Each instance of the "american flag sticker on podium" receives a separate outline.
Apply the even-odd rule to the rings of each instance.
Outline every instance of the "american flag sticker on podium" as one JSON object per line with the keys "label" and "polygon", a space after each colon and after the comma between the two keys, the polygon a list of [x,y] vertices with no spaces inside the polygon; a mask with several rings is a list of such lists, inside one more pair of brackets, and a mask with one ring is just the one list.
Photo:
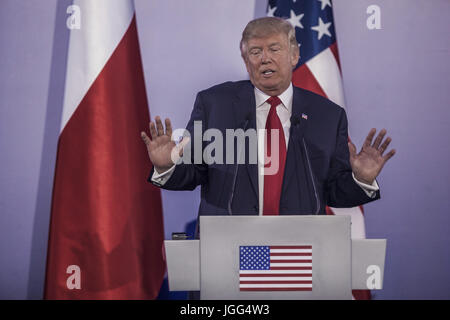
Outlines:
{"label": "american flag sticker on podium", "polygon": [[240,246],[239,251],[239,261],[240,265],[239,272],[239,285],[240,291],[312,291],[312,245],[288,245],[286,246]]}

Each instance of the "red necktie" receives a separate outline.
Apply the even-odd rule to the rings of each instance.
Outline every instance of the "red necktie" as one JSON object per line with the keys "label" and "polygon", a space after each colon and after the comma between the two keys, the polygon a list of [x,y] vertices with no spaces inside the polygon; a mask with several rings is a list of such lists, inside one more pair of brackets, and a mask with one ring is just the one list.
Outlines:
{"label": "red necktie", "polygon": [[[266,146],[265,153],[266,159],[264,167],[264,190],[263,215],[279,215],[279,208],[286,156],[286,146],[284,133],[282,125],[276,111],[276,108],[281,102],[277,96],[272,96],[267,101],[271,106],[266,123]],[[278,131],[278,138],[277,140],[272,130]],[[272,143],[279,145],[274,147],[274,153],[272,156]]]}

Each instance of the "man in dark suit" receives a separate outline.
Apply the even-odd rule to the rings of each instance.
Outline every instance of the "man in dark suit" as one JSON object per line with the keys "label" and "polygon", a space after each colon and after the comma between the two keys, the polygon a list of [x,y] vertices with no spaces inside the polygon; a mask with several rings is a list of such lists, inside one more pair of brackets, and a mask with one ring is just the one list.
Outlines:
{"label": "man in dark suit", "polygon": [[[293,27],[281,18],[262,18],[251,21],[244,30],[241,42],[241,52],[251,81],[227,82],[203,91],[198,94],[187,129],[195,142],[195,123],[201,126],[201,133],[213,128],[225,138],[229,129],[258,132],[263,132],[263,139],[250,140],[243,145],[220,146],[214,150],[216,154],[233,152],[233,163],[222,161],[211,162],[204,159],[177,164],[172,154],[193,154],[189,138],[177,145],[171,140],[172,130],[169,118],[165,120],[165,129],[159,117],[150,123],[151,140],[144,131],[142,136],[154,167],[148,180],[152,183],[168,190],[191,190],[201,184],[201,202],[198,215],[255,215],[324,214],[326,205],[337,207],[353,207],[379,198],[379,189],[375,179],[388,159],[394,155],[395,149],[384,154],[391,140],[383,129],[373,141],[376,130],[371,129],[360,152],[356,153],[356,148],[348,139],[346,113],[343,109],[327,99],[305,90],[291,86],[292,71],[299,59],[299,51]],[[249,159],[257,152],[263,154],[263,161],[253,162]],[[237,164],[236,154],[245,154],[245,163]],[[202,156],[208,145],[202,138],[201,149]]]}

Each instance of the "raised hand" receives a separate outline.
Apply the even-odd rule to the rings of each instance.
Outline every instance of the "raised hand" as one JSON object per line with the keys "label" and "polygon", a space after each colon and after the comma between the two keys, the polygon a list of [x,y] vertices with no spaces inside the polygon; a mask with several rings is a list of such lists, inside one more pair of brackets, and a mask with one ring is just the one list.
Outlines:
{"label": "raised hand", "polygon": [[141,137],[146,145],[149,157],[155,168],[158,173],[164,172],[172,167],[176,161],[176,155],[181,156],[183,150],[182,148],[187,141],[182,142],[177,146],[174,141],[171,140],[172,130],[170,119],[165,119],[165,131],[159,115],[155,117],[155,123],[150,121],[149,128],[150,128],[151,140],[145,132],[141,132]]}
{"label": "raised hand", "polygon": [[376,132],[376,128],[372,128],[365,140],[360,152],[357,154],[356,146],[350,141],[348,144],[350,155],[350,163],[356,179],[364,183],[371,185],[380,172],[384,165],[395,153],[395,149],[390,150],[387,154],[383,155],[392,140],[389,136],[383,141],[383,139],[386,134],[386,130],[382,129],[372,144],[373,138]]}

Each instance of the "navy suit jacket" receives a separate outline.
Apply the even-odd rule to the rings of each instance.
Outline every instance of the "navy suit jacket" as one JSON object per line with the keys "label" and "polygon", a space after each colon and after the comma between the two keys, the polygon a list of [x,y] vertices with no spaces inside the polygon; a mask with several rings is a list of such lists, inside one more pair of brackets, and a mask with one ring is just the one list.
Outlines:
{"label": "navy suit jacket", "polygon": [[[308,91],[294,87],[291,123],[280,206],[280,215],[325,214],[325,206],[340,207],[354,207],[379,198],[379,192],[371,199],[354,181],[349,160],[347,120],[345,110],[327,99]],[[205,164],[178,164],[170,178],[161,188],[172,190],[191,190],[201,185],[201,201],[198,215],[258,215],[259,210],[258,191],[258,166],[248,162],[249,147],[245,145],[246,163],[238,165],[234,164]],[[191,143],[194,139],[193,135],[194,121],[201,121],[203,132],[211,127],[221,131],[225,137],[225,129],[256,129],[256,106],[254,88],[250,81],[240,81],[223,83],[198,93],[187,129],[191,134]],[[153,169],[148,180],[154,184],[151,180]],[[307,120],[300,115],[306,114]]]}

